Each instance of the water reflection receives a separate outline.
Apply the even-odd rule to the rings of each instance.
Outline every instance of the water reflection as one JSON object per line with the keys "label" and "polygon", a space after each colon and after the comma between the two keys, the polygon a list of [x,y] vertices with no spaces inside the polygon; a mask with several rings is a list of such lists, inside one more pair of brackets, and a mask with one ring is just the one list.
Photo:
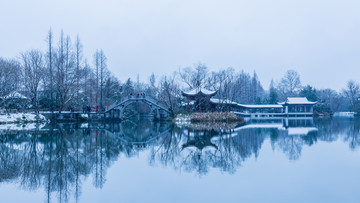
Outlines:
{"label": "water reflection", "polygon": [[337,119],[314,121],[310,119],[303,120],[291,119],[262,122],[250,122],[245,125],[224,126],[217,130],[206,127],[204,131],[201,125],[196,125],[185,127],[179,127],[169,123],[153,123],[147,120],[136,122],[129,121],[118,123],[60,124],[56,126],[33,126],[29,129],[20,127],[0,129],[0,182],[19,182],[22,188],[29,190],[44,188],[47,194],[47,202],[55,194],[60,202],[66,202],[73,194],[76,200],[80,197],[82,182],[91,175],[95,188],[102,188],[106,181],[106,170],[122,155],[128,157],[136,156],[142,152],[147,153],[150,165],[162,165],[181,171],[193,172],[200,175],[206,175],[210,169],[215,168],[228,173],[233,173],[250,157],[258,157],[265,139],[270,139],[273,150],[281,150],[289,160],[296,160],[300,158],[303,146],[311,146],[319,141],[332,142],[339,139],[349,144],[351,150],[357,149],[360,144],[360,120]]}

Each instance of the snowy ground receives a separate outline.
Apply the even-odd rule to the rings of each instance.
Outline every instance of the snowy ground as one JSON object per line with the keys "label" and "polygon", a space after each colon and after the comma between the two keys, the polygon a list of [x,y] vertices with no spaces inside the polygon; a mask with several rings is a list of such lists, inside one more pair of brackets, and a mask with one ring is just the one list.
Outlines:
{"label": "snowy ground", "polygon": [[189,115],[180,114],[175,117],[177,118],[174,118],[173,122],[179,126],[189,126],[191,122],[191,119]]}
{"label": "snowy ground", "polygon": [[47,119],[42,115],[40,114],[37,119],[36,116],[36,115],[32,113],[16,113],[12,114],[1,114],[0,117],[0,124],[11,123],[20,123],[37,122],[47,122]]}

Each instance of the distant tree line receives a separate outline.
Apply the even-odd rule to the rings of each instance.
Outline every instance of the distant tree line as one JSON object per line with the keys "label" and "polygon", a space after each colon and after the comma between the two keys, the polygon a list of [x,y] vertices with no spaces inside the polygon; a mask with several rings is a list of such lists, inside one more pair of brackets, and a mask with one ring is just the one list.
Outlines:
{"label": "distant tree line", "polygon": [[47,50],[43,51],[36,49],[25,51],[16,59],[8,59],[0,58],[0,104],[0,108],[19,108],[19,103],[14,103],[7,96],[17,92],[26,96],[29,100],[21,107],[37,111],[41,110],[58,111],[63,111],[75,106],[77,111],[86,106],[97,106],[102,109],[116,101],[126,98],[129,94],[141,92],[166,104],[174,112],[179,111],[182,100],[181,91],[200,87],[218,91],[216,97],[224,101],[229,100],[246,104],[275,104],[282,101],[291,96],[301,96],[306,97],[311,101],[318,101],[315,111],[331,113],[338,111],[353,111],[360,112],[360,90],[358,82],[350,80],[342,91],[338,92],[332,89],[316,89],[309,85],[302,85],[299,74],[293,70],[288,70],[280,80],[276,81],[272,80],[268,89],[264,89],[256,73],[249,74],[243,70],[237,72],[233,67],[216,71],[209,71],[206,65],[199,63],[189,67],[181,68],[170,75],[156,76],[152,73],[147,82],[140,82],[139,77],[135,80],[129,79],[122,83],[107,69],[107,58],[103,50],[96,50],[90,63],[83,56],[83,46],[78,36],[73,44],[70,37],[61,32],[59,39],[55,39],[50,28],[46,38],[47,44]]}
{"label": "distant tree line", "polygon": [[39,109],[48,110],[57,110],[62,111],[74,106],[78,109],[85,105],[96,105],[100,107],[113,102],[121,97],[121,85],[118,79],[113,76],[107,69],[107,58],[102,50],[96,50],[93,56],[93,62],[91,66],[87,60],[83,58],[83,46],[78,36],[73,44],[71,38],[65,35],[62,31],[58,40],[55,40],[52,32],[50,29],[47,35],[47,50],[43,51],[36,49],[23,52],[17,60],[12,59],[10,60],[0,58],[0,82],[1,80],[0,95],[2,98],[2,103],[1,107],[10,108],[16,108],[16,104],[11,103],[10,98],[18,95],[10,95],[15,92],[20,93],[30,99],[23,108],[31,108],[37,112]]}

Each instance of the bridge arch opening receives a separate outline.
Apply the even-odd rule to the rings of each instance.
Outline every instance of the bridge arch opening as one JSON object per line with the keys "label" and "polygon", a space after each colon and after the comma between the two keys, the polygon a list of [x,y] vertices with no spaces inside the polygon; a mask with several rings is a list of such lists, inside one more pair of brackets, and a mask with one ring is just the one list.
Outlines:
{"label": "bridge arch opening", "polygon": [[155,107],[151,104],[143,102],[138,102],[133,102],[122,106],[121,113],[121,118],[133,118],[137,116],[140,117],[146,117],[150,118],[152,117],[156,117],[157,115],[156,107]]}
{"label": "bridge arch opening", "polygon": [[[162,117],[165,117],[171,115],[169,108],[161,104],[156,100],[149,97],[141,96],[136,97],[132,97],[128,96],[125,100],[116,102],[109,107],[108,109],[105,113],[105,117],[109,119],[114,118],[124,119],[124,115],[126,114],[126,111],[129,111],[128,108],[129,105],[133,105],[137,103],[142,103],[148,106],[149,111],[153,116],[154,114],[154,118],[159,119]],[[135,107],[131,109],[141,109],[136,107]]]}

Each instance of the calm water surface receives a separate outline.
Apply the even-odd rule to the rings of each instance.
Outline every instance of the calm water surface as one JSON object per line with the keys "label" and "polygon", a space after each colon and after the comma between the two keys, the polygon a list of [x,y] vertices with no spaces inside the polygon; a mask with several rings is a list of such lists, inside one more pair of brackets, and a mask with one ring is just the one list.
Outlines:
{"label": "calm water surface", "polygon": [[0,127],[0,202],[241,202],[360,202],[359,188],[360,178],[360,120],[338,119],[314,121],[310,119],[304,120],[284,120],[253,122],[248,122],[244,125],[209,124],[205,125],[177,126],[170,123],[154,123],[146,120],[138,121],[129,121],[113,124],[65,124],[54,126],[19,126],[9,125]]}

